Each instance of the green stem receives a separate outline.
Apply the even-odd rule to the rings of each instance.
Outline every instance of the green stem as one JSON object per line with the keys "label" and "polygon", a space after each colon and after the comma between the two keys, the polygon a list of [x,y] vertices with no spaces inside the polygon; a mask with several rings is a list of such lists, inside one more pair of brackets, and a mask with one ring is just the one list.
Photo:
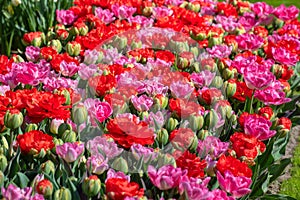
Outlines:
{"label": "green stem", "polygon": [[10,133],[10,142],[9,151],[8,160],[10,160],[12,158],[13,154],[13,148],[14,136],[14,132],[11,128]]}
{"label": "green stem", "polygon": [[249,113],[252,114],[253,112],[253,106],[254,96],[255,90],[253,90],[250,104],[250,109]]}

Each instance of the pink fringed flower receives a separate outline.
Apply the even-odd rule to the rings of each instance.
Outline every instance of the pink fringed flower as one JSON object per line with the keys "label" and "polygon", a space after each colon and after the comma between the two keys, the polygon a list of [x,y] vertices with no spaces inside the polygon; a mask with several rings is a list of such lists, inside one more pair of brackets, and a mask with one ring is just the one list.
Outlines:
{"label": "pink fringed flower", "polygon": [[207,48],[208,53],[212,56],[216,58],[225,58],[229,56],[231,54],[232,50],[232,46],[228,47],[230,46],[222,45],[216,45],[211,48]]}
{"label": "pink fringed flower", "polygon": [[96,117],[99,122],[103,122],[104,121],[111,115],[112,115],[113,111],[112,108],[109,103],[105,102],[100,102],[95,104]]}
{"label": "pink fringed flower", "polygon": [[227,193],[225,191],[218,189],[214,189],[213,191],[212,189],[211,196],[211,197],[206,200],[234,200],[236,199],[230,196],[227,196]]}
{"label": "pink fringed flower", "polygon": [[168,16],[171,16],[173,14],[173,10],[170,9],[166,7],[155,7],[151,10],[153,10],[152,13],[152,17],[156,19]]}
{"label": "pink fringed flower", "polygon": [[176,98],[188,98],[190,96],[194,89],[194,87],[192,87],[189,83],[185,83],[181,81],[176,81],[178,82],[173,82],[170,87],[171,92],[173,97]]}
{"label": "pink fringed flower", "polygon": [[251,10],[259,17],[267,16],[268,15],[272,13],[274,8],[273,7],[269,5],[264,2],[259,2],[251,4]]}
{"label": "pink fringed flower", "polygon": [[226,192],[231,193],[234,198],[238,198],[242,197],[247,194],[251,192],[251,189],[249,188],[251,184],[252,183],[251,178],[241,176],[237,177],[233,176],[233,174],[229,171],[225,171],[224,176],[218,171],[217,172],[217,179],[219,183],[221,188],[226,191]]}
{"label": "pink fringed flower", "polygon": [[260,69],[259,67],[252,66],[248,66],[248,67],[245,71],[244,75],[244,79],[246,83],[248,88],[262,90],[268,87],[276,78],[272,72],[268,70],[264,69]]}
{"label": "pink fringed flower", "polygon": [[273,47],[272,49],[272,53],[274,60],[282,64],[291,66],[295,65],[298,61],[298,55],[294,53],[290,52],[290,51],[283,47]]}
{"label": "pink fringed flower", "polygon": [[114,4],[111,8],[113,13],[114,13],[115,17],[116,16],[120,19],[127,19],[131,17],[136,11],[136,8],[130,7],[124,5],[120,6]]}
{"label": "pink fringed flower", "polygon": [[106,24],[108,24],[112,22],[116,19],[114,16],[114,12],[113,14],[110,10],[106,9],[103,9],[99,7],[95,9],[95,16],[97,16],[100,20]]}
{"label": "pink fringed flower", "polygon": [[262,140],[266,140],[272,137],[276,134],[276,131],[274,130],[270,130],[271,126],[272,126],[272,122],[263,117],[255,115],[250,115],[245,118],[244,127],[244,129],[245,133],[257,138],[258,139],[264,141]]}
{"label": "pink fringed flower", "polygon": [[65,143],[62,145],[60,145],[56,146],[56,152],[58,155],[60,157],[65,160],[65,161],[69,163],[73,162],[77,159],[78,159],[81,154],[83,153],[84,149],[84,144],[82,143],[77,142],[75,143]]}
{"label": "pink fringed flower", "polygon": [[75,21],[76,17],[73,11],[69,10],[56,10],[56,18],[58,22],[64,25],[70,25]]}
{"label": "pink fringed flower", "polygon": [[276,80],[268,87],[263,90],[256,90],[254,94],[254,97],[263,102],[264,104],[269,105],[280,105],[288,102],[291,100],[288,98],[286,98],[286,95],[282,88],[284,88],[280,82]]}
{"label": "pink fringed flower", "polygon": [[148,174],[150,179],[153,184],[161,190],[167,190],[173,188],[178,187],[182,176],[183,176],[187,175],[187,171],[185,170],[182,171],[181,168],[175,168],[174,166],[170,165],[166,165],[157,170],[152,166],[150,165],[148,168]]}
{"label": "pink fringed flower", "polygon": [[60,65],[60,71],[62,75],[67,77],[71,77],[78,72],[79,68],[78,64],[77,66],[76,63],[72,62],[68,63],[66,61],[62,61]]}
{"label": "pink fringed flower", "polygon": [[185,192],[189,200],[207,200],[207,199],[212,197],[212,195],[207,186],[210,180],[210,177],[203,179],[205,180],[194,178],[188,178],[187,176],[183,176],[181,180],[179,186],[179,192],[182,196],[184,192]]}
{"label": "pink fringed flower", "polygon": [[240,49],[245,50],[255,50],[257,49],[263,44],[264,40],[262,37],[254,34],[244,33],[246,34],[238,35],[236,38],[236,40]]}
{"label": "pink fringed flower", "polygon": [[148,111],[151,107],[153,104],[153,100],[152,98],[147,96],[148,95],[143,95],[138,97],[136,96],[132,96],[131,100],[133,105],[137,111],[141,112],[146,111]]}
{"label": "pink fringed flower", "polygon": [[295,6],[286,7],[286,6],[282,4],[278,7],[274,9],[273,14],[280,19],[285,21],[290,20],[292,20],[298,17],[299,11],[299,9]]}

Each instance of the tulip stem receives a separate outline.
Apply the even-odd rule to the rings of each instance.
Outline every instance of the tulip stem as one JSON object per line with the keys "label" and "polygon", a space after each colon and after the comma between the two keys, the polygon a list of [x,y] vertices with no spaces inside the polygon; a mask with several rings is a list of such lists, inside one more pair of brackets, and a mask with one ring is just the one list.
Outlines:
{"label": "tulip stem", "polygon": [[13,129],[10,129],[10,142],[9,151],[9,155],[8,156],[9,160],[12,158],[13,154],[13,147],[14,137],[14,133]]}
{"label": "tulip stem", "polygon": [[255,90],[253,90],[250,104],[250,109],[249,113],[252,114],[253,112],[253,106],[254,96]]}

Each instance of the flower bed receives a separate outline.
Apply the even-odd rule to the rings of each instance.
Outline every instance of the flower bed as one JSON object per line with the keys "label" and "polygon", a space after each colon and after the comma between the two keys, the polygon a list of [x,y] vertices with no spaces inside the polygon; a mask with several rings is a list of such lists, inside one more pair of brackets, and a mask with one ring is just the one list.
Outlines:
{"label": "flower bed", "polygon": [[240,1],[218,2],[210,0],[189,2],[172,0],[147,2],[143,1],[78,1],[68,10],[56,10],[56,17],[58,24],[45,34],[41,32],[31,32],[24,35],[23,42],[27,45],[25,53],[10,57],[0,56],[1,103],[0,116],[1,135],[0,182],[3,197],[7,199],[174,199],[217,199],[292,198],[282,195],[266,195],[268,185],[282,173],[291,160],[280,158],[284,154],[292,123],[297,123],[299,111],[299,89],[300,23],[297,19],[299,11],[295,6],[288,7],[282,6],[275,8],[264,3],[252,4]]}

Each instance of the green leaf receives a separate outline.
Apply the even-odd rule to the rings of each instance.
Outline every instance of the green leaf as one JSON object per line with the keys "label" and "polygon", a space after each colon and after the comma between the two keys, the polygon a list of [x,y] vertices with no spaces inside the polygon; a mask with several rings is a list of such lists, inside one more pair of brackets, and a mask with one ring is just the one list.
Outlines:
{"label": "green leaf", "polygon": [[262,197],[258,199],[260,200],[297,200],[294,198],[286,195],[280,194],[271,194],[269,195],[265,195]]}
{"label": "green leaf", "polygon": [[18,172],[16,176],[17,176],[16,182],[19,184],[16,184],[22,188],[25,188],[28,184],[30,181],[26,175],[20,172]]}
{"label": "green leaf", "polygon": [[272,176],[270,180],[270,182],[272,182],[278,178],[282,173],[287,166],[291,163],[291,159],[290,158],[286,158],[286,159],[281,160],[279,164],[275,164],[269,167],[269,171]]}

